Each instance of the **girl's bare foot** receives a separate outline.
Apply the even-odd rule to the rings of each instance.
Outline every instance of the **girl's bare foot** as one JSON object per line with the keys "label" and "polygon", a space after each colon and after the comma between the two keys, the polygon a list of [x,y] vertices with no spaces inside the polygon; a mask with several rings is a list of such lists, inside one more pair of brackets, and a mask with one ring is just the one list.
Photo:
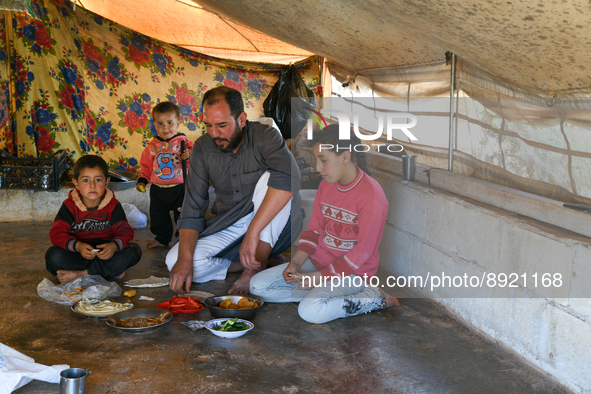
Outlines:
{"label": "girl's bare foot", "polygon": [[115,277],[115,279],[123,279],[125,276],[125,272],[123,272],[123,273]]}
{"label": "girl's bare foot", "polygon": [[78,278],[82,276],[87,275],[87,270],[81,271],[62,270],[58,270],[57,273],[57,277],[61,284],[62,283],[67,283]]}
{"label": "girl's bare foot", "polygon": [[402,305],[402,300],[391,296],[387,294],[384,300],[384,301],[386,305],[386,308],[391,307],[398,307]]}
{"label": "girl's bare foot", "polygon": [[165,247],[168,246],[162,244],[155,239],[147,243],[147,248]]}

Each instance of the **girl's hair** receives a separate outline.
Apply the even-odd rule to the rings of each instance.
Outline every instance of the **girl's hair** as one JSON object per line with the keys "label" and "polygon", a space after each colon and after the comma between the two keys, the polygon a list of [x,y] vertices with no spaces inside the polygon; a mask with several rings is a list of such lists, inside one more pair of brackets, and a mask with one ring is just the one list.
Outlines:
{"label": "girl's hair", "polygon": [[[350,132],[350,140],[339,140],[339,124],[332,124],[325,128],[314,132],[312,140],[310,142],[310,146],[312,147],[317,144],[321,144],[332,145],[332,148],[323,146],[323,150],[332,150],[336,155],[340,156],[345,150],[350,151],[351,155],[351,160],[361,168],[365,172],[369,175],[371,175],[367,167],[365,152],[359,152],[355,150],[355,146],[362,144],[360,140],[351,130]],[[337,150],[337,146],[340,148]]]}
{"label": "girl's hair", "polygon": [[109,168],[107,164],[104,159],[99,156],[95,155],[87,155],[83,156],[77,160],[74,166],[74,179],[78,180],[81,171],[85,168],[93,168],[98,167],[104,174],[105,178],[109,178],[108,172]]}

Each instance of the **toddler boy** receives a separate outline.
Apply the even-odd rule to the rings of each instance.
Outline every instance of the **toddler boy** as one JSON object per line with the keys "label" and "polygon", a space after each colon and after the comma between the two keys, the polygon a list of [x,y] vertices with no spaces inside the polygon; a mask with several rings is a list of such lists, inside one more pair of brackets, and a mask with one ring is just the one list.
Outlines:
{"label": "toddler boy", "polygon": [[[143,152],[140,161],[140,170],[136,185],[136,189],[142,192],[146,192],[146,185],[151,182],[150,195],[150,229],[156,238],[147,244],[148,249],[160,246],[168,246],[173,237],[173,226],[170,216],[170,211],[173,211],[174,221],[177,222],[183,202],[185,191],[184,180],[181,160],[188,160],[193,144],[184,134],[178,132],[180,112],[178,106],[170,102],[161,102],[152,109],[153,121],[158,135],[151,140]],[[184,141],[185,148],[182,152],[182,141]]]}

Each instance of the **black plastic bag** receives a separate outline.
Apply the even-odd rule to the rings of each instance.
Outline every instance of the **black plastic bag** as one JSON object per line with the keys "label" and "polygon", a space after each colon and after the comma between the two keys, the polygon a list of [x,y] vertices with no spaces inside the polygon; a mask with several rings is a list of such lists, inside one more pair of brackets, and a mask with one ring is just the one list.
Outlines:
{"label": "black plastic bag", "polygon": [[284,138],[295,138],[300,132],[306,124],[307,120],[310,116],[310,111],[306,110],[306,107],[316,108],[316,100],[314,92],[308,88],[296,69],[292,66],[288,66],[282,71],[278,80],[265,100],[263,106],[265,116],[273,118],[277,124]]}

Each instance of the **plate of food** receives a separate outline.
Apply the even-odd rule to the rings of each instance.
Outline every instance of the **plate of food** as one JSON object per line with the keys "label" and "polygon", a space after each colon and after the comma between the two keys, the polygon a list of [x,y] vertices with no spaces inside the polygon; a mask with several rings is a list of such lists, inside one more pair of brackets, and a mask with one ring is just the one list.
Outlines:
{"label": "plate of food", "polygon": [[84,299],[72,305],[71,308],[74,312],[85,316],[96,317],[107,317],[116,313],[129,310],[135,306],[130,300],[123,297],[113,297],[104,300],[92,299]]}
{"label": "plate of food", "polygon": [[225,318],[221,318],[208,321],[205,325],[206,330],[207,329],[215,335],[224,338],[236,338],[241,336],[245,334],[254,328],[254,324],[246,320],[235,318],[229,319]]}
{"label": "plate of food", "polygon": [[134,309],[125,311],[109,316],[106,322],[109,326],[126,331],[136,332],[153,329],[168,323],[172,319],[173,315],[171,312],[156,308],[136,308]]}

